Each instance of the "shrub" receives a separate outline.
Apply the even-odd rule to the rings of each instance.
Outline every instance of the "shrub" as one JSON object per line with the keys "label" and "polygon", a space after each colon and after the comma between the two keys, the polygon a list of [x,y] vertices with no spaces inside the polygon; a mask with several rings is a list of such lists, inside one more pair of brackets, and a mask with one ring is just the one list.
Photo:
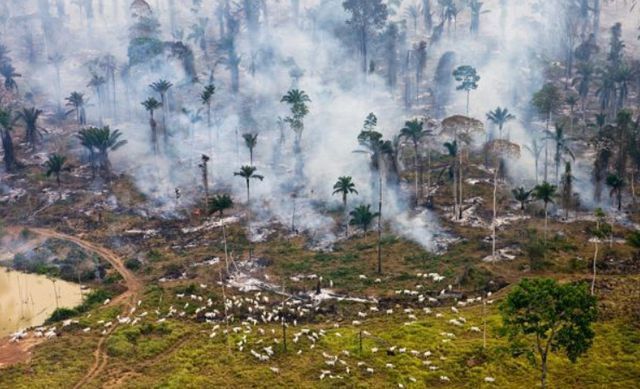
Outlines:
{"label": "shrub", "polygon": [[51,324],[51,323],[69,319],[75,316],[79,313],[76,309],[62,308],[57,308],[45,322],[45,324]]}
{"label": "shrub", "polygon": [[137,271],[135,270],[139,270],[142,265],[142,264],[138,259],[132,258],[130,259],[129,259],[125,262],[125,266],[130,270]]}

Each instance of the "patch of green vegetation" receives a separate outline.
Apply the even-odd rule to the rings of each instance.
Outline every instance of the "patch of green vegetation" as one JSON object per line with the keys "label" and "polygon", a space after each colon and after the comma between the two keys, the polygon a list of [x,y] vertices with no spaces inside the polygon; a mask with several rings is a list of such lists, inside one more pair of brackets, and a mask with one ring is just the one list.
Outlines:
{"label": "patch of green vegetation", "polygon": [[138,259],[134,258],[129,258],[125,263],[125,267],[130,270],[136,271],[140,269],[142,266],[142,264]]}

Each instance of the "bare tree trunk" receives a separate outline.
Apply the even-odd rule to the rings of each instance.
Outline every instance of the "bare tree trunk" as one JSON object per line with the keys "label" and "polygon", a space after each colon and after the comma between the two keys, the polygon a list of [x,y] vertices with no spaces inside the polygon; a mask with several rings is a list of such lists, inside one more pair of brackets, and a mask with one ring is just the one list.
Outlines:
{"label": "bare tree trunk", "polygon": [[591,286],[591,295],[595,295],[595,288],[596,276],[597,268],[596,264],[598,253],[598,242],[596,239],[595,245],[595,249],[593,261],[593,274]]}
{"label": "bare tree trunk", "polygon": [[382,167],[380,163],[378,169],[379,179],[379,195],[378,218],[378,229],[377,252],[377,273],[380,274],[382,273],[381,252],[381,230],[382,208]]}
{"label": "bare tree trunk", "polygon": [[496,259],[496,234],[497,212],[496,203],[497,191],[497,187],[498,187],[497,183],[498,177],[499,163],[498,161],[498,166],[496,166],[494,174],[493,202],[493,212],[492,235],[492,255],[494,262]]}

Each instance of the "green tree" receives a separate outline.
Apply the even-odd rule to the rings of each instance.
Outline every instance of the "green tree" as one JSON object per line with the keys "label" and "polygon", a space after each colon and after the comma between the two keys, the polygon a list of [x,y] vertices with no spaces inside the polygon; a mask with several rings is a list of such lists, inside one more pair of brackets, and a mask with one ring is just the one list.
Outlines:
{"label": "green tree", "polygon": [[95,176],[95,170],[100,167],[106,178],[110,177],[111,170],[111,166],[109,158],[109,152],[115,151],[127,144],[127,141],[121,139],[122,133],[117,129],[112,131],[109,126],[99,128],[93,127],[80,130],[77,135],[82,145],[89,150],[91,158],[92,168]]}
{"label": "green tree", "polygon": [[606,179],[606,184],[610,189],[610,197],[616,196],[617,202],[617,208],[620,212],[622,204],[622,191],[626,184],[623,178],[617,174],[609,174]]}
{"label": "green tree", "polygon": [[349,223],[351,225],[360,227],[366,235],[370,226],[375,218],[379,217],[379,213],[375,213],[371,212],[371,205],[364,205],[364,204],[357,207],[350,212],[351,219]]}
{"label": "green tree", "polygon": [[542,389],[546,388],[547,380],[548,358],[550,352],[559,351],[564,352],[570,361],[574,362],[591,347],[595,334],[591,326],[596,319],[597,313],[596,298],[590,295],[585,284],[566,284],[562,285],[551,279],[523,279],[507,297],[500,307],[504,329],[514,346],[523,341],[528,342],[532,346],[527,354],[540,361],[541,381]]}
{"label": "green tree", "polygon": [[65,98],[66,102],[66,106],[73,108],[67,113],[75,113],[78,124],[82,125],[86,124],[86,117],[85,108],[87,101],[84,97],[83,93],[73,91],[69,96]]}
{"label": "green tree", "polygon": [[462,65],[457,68],[453,71],[453,75],[454,79],[460,83],[456,88],[457,90],[466,92],[466,115],[469,116],[470,98],[470,92],[478,88],[478,82],[481,76],[477,75],[477,71],[474,67],[467,65]]}
{"label": "green tree", "polygon": [[400,130],[400,137],[410,140],[413,146],[414,152],[414,169],[415,179],[416,201],[416,205],[417,207],[422,196],[422,188],[423,184],[422,169],[422,164],[419,147],[422,139],[430,134],[432,131],[424,129],[423,121],[418,119],[414,119],[405,122],[405,126]]}
{"label": "green tree", "polygon": [[544,215],[545,219],[544,230],[544,240],[546,245],[547,240],[548,224],[548,204],[554,202],[553,199],[556,193],[557,187],[543,180],[543,183],[535,186],[533,190],[533,195],[536,200],[543,201],[544,205]]}
{"label": "green tree", "polygon": [[527,202],[529,202],[532,192],[532,190],[525,190],[525,188],[521,186],[521,187],[516,188],[512,189],[512,194],[515,200],[519,202],[521,210],[524,211],[526,206]]}
{"label": "green tree", "polygon": [[358,192],[355,188],[355,184],[352,180],[352,177],[348,176],[341,176],[335,184],[334,183],[333,190],[334,188],[333,194],[342,194],[343,209],[347,210],[347,198],[348,194],[358,194]]}
{"label": "green tree", "polygon": [[206,85],[201,93],[200,98],[201,104],[207,106],[207,126],[210,132],[211,122],[211,108],[213,97],[215,93],[216,87],[212,84]]}
{"label": "green tree", "polygon": [[209,200],[209,206],[208,210],[209,214],[218,213],[219,217],[223,217],[224,211],[233,207],[233,201],[231,197],[227,194],[223,194],[221,195],[217,195]]}
{"label": "green tree", "polygon": [[498,126],[499,132],[499,138],[502,138],[502,133],[504,125],[508,122],[515,119],[515,116],[509,112],[507,108],[496,107],[496,109],[487,113],[486,116],[489,121]]}
{"label": "green tree", "polygon": [[304,91],[297,89],[292,89],[287,92],[287,94],[282,97],[280,101],[290,105],[291,116],[287,116],[285,120],[296,135],[295,139],[294,150],[296,153],[300,153],[300,143],[304,127],[304,117],[309,113],[309,109],[307,103],[311,102],[310,98]]}
{"label": "green tree", "polygon": [[15,68],[13,67],[11,63],[7,62],[2,62],[0,65],[0,75],[2,75],[4,79],[4,87],[9,91],[13,91],[18,92],[18,86],[15,78],[21,77],[21,74],[17,73]]}
{"label": "green tree", "polygon": [[45,167],[47,168],[46,172],[46,176],[49,177],[53,175],[56,179],[56,182],[59,188],[61,184],[60,176],[63,171],[69,171],[70,169],[66,164],[66,157],[58,154],[54,154],[49,156],[48,160],[45,163]]}
{"label": "green tree", "polygon": [[172,83],[163,79],[161,79],[149,85],[151,89],[160,95],[160,104],[162,108],[162,120],[163,142],[166,149],[168,142],[168,130],[166,124],[166,118],[169,107],[167,101],[167,94],[169,90],[173,85]]}
{"label": "green tree", "polygon": [[149,112],[150,116],[149,122],[151,131],[151,139],[152,147],[154,154],[157,154],[159,147],[158,149],[157,127],[157,123],[154,118],[154,112],[163,105],[153,97],[150,97],[141,103],[148,112]]}
{"label": "green tree", "polygon": [[35,150],[38,141],[42,136],[40,127],[38,125],[38,120],[43,111],[42,111],[33,107],[31,108],[24,108],[18,113],[17,117],[24,122],[25,126],[25,137],[26,141],[30,144],[31,148]]}
{"label": "green tree", "polygon": [[242,135],[242,136],[245,142],[245,144],[249,151],[250,155],[250,165],[253,166],[253,151],[257,144],[258,134],[256,133],[246,133]]}
{"label": "green tree", "polygon": [[239,176],[245,179],[246,183],[247,203],[251,202],[250,201],[250,179],[257,179],[263,182],[264,176],[255,173],[257,170],[257,168],[253,166],[248,166],[246,165],[241,167],[239,172],[234,172],[234,176]]}

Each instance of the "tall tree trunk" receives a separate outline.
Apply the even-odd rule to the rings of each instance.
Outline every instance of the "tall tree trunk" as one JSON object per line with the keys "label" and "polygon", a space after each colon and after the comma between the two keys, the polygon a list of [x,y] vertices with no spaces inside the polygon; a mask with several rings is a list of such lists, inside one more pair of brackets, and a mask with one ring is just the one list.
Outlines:
{"label": "tall tree trunk", "polygon": [[595,285],[596,279],[597,265],[596,267],[598,252],[598,243],[597,239],[599,239],[600,238],[596,238],[595,244],[595,248],[593,262],[593,274],[591,286],[591,295],[595,295]]}
{"label": "tall tree trunk", "polygon": [[379,195],[378,218],[378,229],[377,252],[377,273],[380,274],[382,273],[381,246],[381,230],[382,208],[382,193],[383,195],[382,188],[382,161],[379,161],[379,168],[378,172],[379,176]]}
{"label": "tall tree trunk", "polygon": [[496,255],[496,233],[497,213],[496,200],[497,196],[498,178],[499,163],[495,168],[494,177],[493,200],[492,205],[493,203],[493,212],[492,235],[492,256],[494,261],[497,260]]}
{"label": "tall tree trunk", "polygon": [[545,220],[544,227],[544,236],[545,246],[547,242],[548,221],[548,204],[545,200],[544,211]]}
{"label": "tall tree trunk", "polygon": [[414,158],[415,170],[415,178],[416,200],[416,207],[420,205],[419,204],[421,196],[420,167],[418,151],[418,144],[414,142],[414,150],[415,154]]}

